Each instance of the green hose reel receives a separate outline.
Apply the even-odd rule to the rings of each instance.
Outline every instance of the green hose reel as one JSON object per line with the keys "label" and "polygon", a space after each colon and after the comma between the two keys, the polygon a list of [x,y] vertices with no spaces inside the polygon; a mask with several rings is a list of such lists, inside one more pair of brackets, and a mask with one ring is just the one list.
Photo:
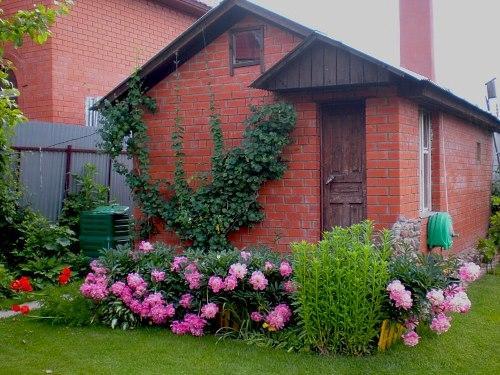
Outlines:
{"label": "green hose reel", "polygon": [[455,236],[453,229],[453,225],[451,217],[447,212],[438,212],[429,217],[427,228],[427,243],[429,248],[440,247],[447,250],[450,249],[453,243],[453,236]]}

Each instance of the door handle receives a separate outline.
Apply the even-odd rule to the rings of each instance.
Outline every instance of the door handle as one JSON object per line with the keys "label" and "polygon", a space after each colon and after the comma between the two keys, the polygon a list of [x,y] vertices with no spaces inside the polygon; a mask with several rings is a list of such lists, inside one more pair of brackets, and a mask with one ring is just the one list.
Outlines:
{"label": "door handle", "polygon": [[329,185],[330,183],[334,181],[335,177],[334,175],[330,175],[327,180],[325,184],[325,185]]}

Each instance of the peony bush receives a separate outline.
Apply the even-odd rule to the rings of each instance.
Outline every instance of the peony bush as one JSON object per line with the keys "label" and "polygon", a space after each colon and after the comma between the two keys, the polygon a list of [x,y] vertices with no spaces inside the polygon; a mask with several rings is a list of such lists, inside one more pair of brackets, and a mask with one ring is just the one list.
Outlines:
{"label": "peony bush", "polygon": [[390,264],[392,279],[386,289],[388,297],[387,311],[393,320],[403,324],[406,330],[402,336],[404,344],[408,346],[414,346],[419,343],[420,337],[417,332],[417,326],[428,325],[431,330],[440,336],[451,328],[452,313],[466,314],[470,309],[471,303],[466,292],[468,284],[476,280],[480,274],[480,267],[472,262],[462,264],[454,258],[446,259],[434,254],[416,256],[405,254],[392,260]]}
{"label": "peony bush", "polygon": [[256,249],[252,251],[227,251],[212,253],[187,252],[182,255],[176,255],[172,248],[143,241],[136,248],[122,247],[105,251],[100,258],[91,262],[91,269],[80,288],[81,294],[94,302],[97,314],[101,321],[115,327],[119,326],[125,329],[141,324],[164,326],[178,335],[202,336],[205,332],[227,327],[245,327],[262,333],[279,331],[288,326],[294,317],[290,307],[291,295],[295,289],[292,279],[293,269],[289,261],[266,249]]}

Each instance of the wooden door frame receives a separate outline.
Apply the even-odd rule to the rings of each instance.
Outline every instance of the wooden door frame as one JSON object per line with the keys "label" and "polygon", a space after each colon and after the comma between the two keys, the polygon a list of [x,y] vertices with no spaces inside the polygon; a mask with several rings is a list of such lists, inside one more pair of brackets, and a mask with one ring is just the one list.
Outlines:
{"label": "wooden door frame", "polygon": [[323,190],[323,126],[324,128],[323,119],[324,107],[332,107],[353,104],[359,104],[362,108],[362,114],[364,133],[363,141],[364,145],[364,158],[363,185],[364,208],[365,216],[365,220],[367,217],[367,171],[366,129],[366,99],[354,99],[352,100],[344,100],[334,101],[330,100],[326,101],[317,101],[316,104],[318,116],[318,124],[320,148],[320,239],[322,239],[324,231],[323,222],[323,216],[324,212],[323,205],[323,199],[324,197]]}

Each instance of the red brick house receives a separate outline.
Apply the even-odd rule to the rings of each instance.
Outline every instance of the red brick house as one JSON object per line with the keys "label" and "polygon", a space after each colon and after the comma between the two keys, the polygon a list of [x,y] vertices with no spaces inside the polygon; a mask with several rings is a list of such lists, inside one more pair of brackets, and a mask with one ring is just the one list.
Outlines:
{"label": "red brick house", "polygon": [[[134,68],[142,63],[181,33],[210,8],[204,4],[195,0],[77,0],[69,15],[59,18],[52,28],[53,36],[42,47],[29,41],[20,49],[8,49],[4,56],[13,62],[17,68],[14,74],[17,85],[20,90],[19,105],[29,119],[56,123],[81,125],[88,121],[86,108],[131,73]],[[30,9],[34,3],[52,4],[53,0],[6,0],[1,3],[1,7],[7,15],[21,9]]]}
{"label": "red brick house", "polygon": [[[245,0],[226,0],[200,19],[174,41],[141,67],[139,72],[151,96],[158,101],[159,111],[146,119],[149,127],[152,173],[155,178],[171,178],[174,164],[170,138],[174,121],[175,60],[179,60],[181,111],[185,126],[185,166],[188,173],[208,171],[210,165],[211,139],[207,118],[209,113],[209,82],[214,92],[217,108],[220,112],[227,146],[239,144],[249,106],[278,101],[292,102],[298,113],[298,122],[293,134],[293,144],[287,147],[284,157],[290,166],[283,179],[266,184],[260,193],[259,199],[265,209],[266,219],[254,228],[240,230],[230,238],[239,246],[265,244],[285,252],[290,242],[302,240],[317,241],[323,231],[335,225],[347,225],[366,218],[373,220],[380,227],[392,227],[396,222],[400,235],[425,249],[426,219],[433,211],[449,211],[454,221],[454,230],[460,235],[455,240],[454,251],[462,251],[474,246],[478,238],[485,235],[488,225],[492,161],[492,131],[500,126],[499,120],[420,75],[405,69],[392,66]],[[111,101],[121,97],[128,91],[126,79],[105,97]],[[163,232],[157,238],[174,243],[178,240],[170,233]],[[425,43],[414,48],[427,49]]]}

